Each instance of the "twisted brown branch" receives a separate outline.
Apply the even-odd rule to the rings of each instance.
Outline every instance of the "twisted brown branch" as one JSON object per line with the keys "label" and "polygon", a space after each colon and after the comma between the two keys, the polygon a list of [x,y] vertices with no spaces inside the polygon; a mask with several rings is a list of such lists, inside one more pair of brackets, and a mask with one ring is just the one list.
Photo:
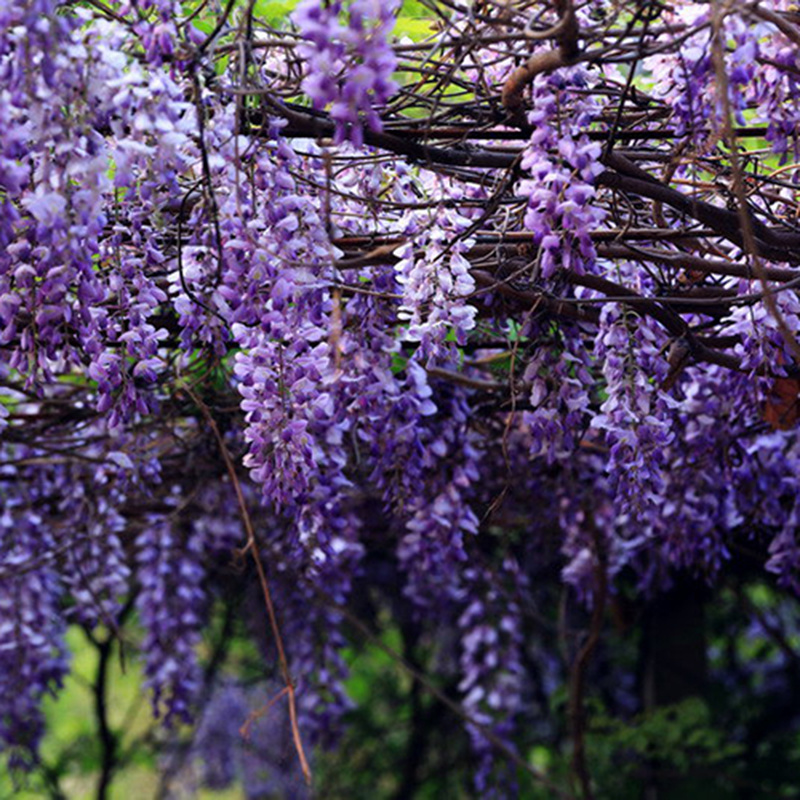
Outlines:
{"label": "twisted brown branch", "polygon": [[578,44],[579,28],[572,0],[555,0],[555,7],[560,19],[557,24],[543,34],[535,34],[530,38],[544,38],[550,35],[557,43],[557,48],[543,53],[535,53],[522,65],[516,68],[504,85],[501,94],[501,101],[504,108],[513,114],[519,111],[523,103],[523,94],[526,87],[532,83],[537,75],[551,72],[561,67],[568,66],[577,62],[581,54]]}

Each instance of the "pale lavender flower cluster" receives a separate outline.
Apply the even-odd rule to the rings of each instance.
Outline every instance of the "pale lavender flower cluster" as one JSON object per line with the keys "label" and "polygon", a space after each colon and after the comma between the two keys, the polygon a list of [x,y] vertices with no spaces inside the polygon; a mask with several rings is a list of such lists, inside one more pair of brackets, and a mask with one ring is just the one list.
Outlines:
{"label": "pale lavender flower cluster", "polygon": [[[773,375],[786,375],[786,365],[791,364],[792,354],[774,314],[762,302],[749,307],[733,308],[725,319],[727,332],[739,339],[733,351],[741,358],[742,367],[753,374],[750,386],[752,390],[751,401],[762,401],[768,398],[771,392],[772,380],[757,374],[768,364]],[[777,295],[774,302],[786,329],[794,335],[800,334],[800,300],[793,292],[784,292]],[[746,291],[747,284],[743,282],[742,289]]]}
{"label": "pale lavender flower cluster", "polygon": [[[514,727],[514,718],[521,704],[524,673],[522,662],[523,638],[521,609],[514,595],[525,587],[525,578],[516,562],[509,556],[498,570],[471,567],[466,571],[465,582],[469,587],[469,600],[458,620],[461,637],[460,667],[462,675],[458,690],[464,695],[463,705],[473,721],[491,731],[512,748],[511,737]],[[499,779],[491,774],[498,768],[493,746],[476,726],[470,726],[469,731],[473,749],[479,761],[474,772],[476,789],[482,797],[498,797]]]}
{"label": "pale lavender flower cluster", "polygon": [[[137,35],[144,49],[146,60],[155,68],[171,60],[175,52],[178,36],[176,21],[181,15],[180,3],[175,0],[124,0],[120,9],[122,15],[132,13],[138,18],[132,27],[133,32]],[[155,8],[156,15],[146,13]]]}
{"label": "pale lavender flower cluster", "polygon": [[[70,334],[84,321],[90,305],[103,298],[93,268],[100,234],[106,221],[101,208],[101,196],[106,184],[103,139],[75,113],[74,117],[63,113],[64,105],[74,105],[76,113],[82,106],[83,77],[77,64],[59,49],[69,43],[80,49],[80,33],[76,19],[67,20],[53,12],[52,17],[11,19],[21,24],[1,32],[9,51],[0,64],[5,86],[0,91],[0,106],[5,112],[0,119],[0,132],[4,141],[3,176],[0,182],[4,185],[2,236],[6,244],[0,256],[0,329],[3,343],[11,346],[10,366],[23,369],[30,385],[38,374],[51,376],[53,362],[76,360]],[[34,92],[37,102],[31,103],[29,92]]]}
{"label": "pale lavender flower cluster", "polygon": [[69,503],[77,506],[74,522],[81,534],[65,556],[71,567],[64,580],[74,603],[74,618],[89,628],[99,623],[113,629],[120,609],[120,602],[127,595],[131,573],[120,536],[125,526],[125,521],[114,505],[104,498],[98,498],[96,509],[91,507],[89,499],[71,496]]}
{"label": "pale lavender flower cluster", "polygon": [[[8,0],[0,10],[0,77],[6,89],[10,92],[13,104],[19,105],[25,95],[25,82],[29,67],[35,65],[40,75],[42,83],[48,89],[55,89],[58,84],[58,74],[64,60],[59,53],[59,47],[69,36],[78,23],[78,18],[57,13],[59,0]],[[44,91],[40,96],[42,100],[46,95]]]}
{"label": "pale lavender flower cluster", "polygon": [[[300,160],[276,128],[272,148],[255,162],[255,179],[263,194],[263,204],[248,221],[237,216],[235,198],[226,199],[223,208],[225,227],[230,236],[225,252],[221,279],[210,298],[222,318],[230,321],[232,336],[242,349],[237,353],[234,369],[246,419],[245,437],[250,446],[245,461],[270,507],[300,509],[313,502],[320,502],[350,485],[343,472],[347,458],[343,440],[351,424],[340,396],[343,390],[330,337],[331,296],[326,284],[331,275],[332,250],[315,199],[299,192],[290,168],[300,168]],[[185,293],[177,299],[184,323],[189,330],[210,324],[207,315],[202,323],[195,321],[206,314]],[[207,282],[209,275],[197,275]]]}
{"label": "pale lavender flower cluster", "polygon": [[425,434],[417,428],[417,445],[425,451],[424,458],[416,463],[412,460],[403,463],[410,468],[397,488],[404,502],[399,511],[405,519],[406,532],[399,541],[397,551],[398,562],[408,577],[405,592],[419,608],[444,610],[463,593],[463,571],[467,565],[468,539],[478,532],[479,523],[471,505],[474,484],[479,480],[480,453],[475,446],[469,425],[469,405],[465,392],[456,390],[449,394],[444,392],[439,400],[439,415],[427,421]]}
{"label": "pale lavender flower cluster", "polygon": [[790,144],[792,142],[794,152],[797,153],[797,121],[800,117],[800,75],[798,75],[798,55],[795,48],[790,45],[775,49],[770,55],[770,63],[758,81],[758,109],[759,117],[767,122],[768,128],[765,137],[771,144],[774,152],[779,153],[784,157],[784,163],[788,156]]}
{"label": "pale lavender flower cluster", "polygon": [[768,549],[769,557],[765,565],[766,570],[778,575],[780,584],[789,588],[795,593],[800,593],[800,580],[798,576],[800,572],[800,542],[798,542],[797,531],[800,524],[800,514],[795,504],[783,528],[772,540]]}
{"label": "pale lavender flower cluster", "polygon": [[798,120],[800,116],[800,62],[796,48],[791,40],[772,25],[761,24],[750,35],[757,40],[758,53],[763,67],[757,71],[753,81],[754,100],[757,104],[757,118],[768,127],[765,137],[771,144],[774,152],[781,154],[783,164],[788,160],[790,153],[797,157],[800,152],[797,137]]}
{"label": "pale lavender flower cluster", "polygon": [[738,124],[743,125],[747,123],[743,113],[747,106],[757,69],[758,61],[761,56],[760,40],[765,33],[764,26],[747,25],[742,18],[731,15],[725,28],[725,34],[733,39],[733,49],[725,62],[728,68],[729,96]]}
{"label": "pale lavender flower cluster", "polygon": [[303,339],[297,339],[287,347],[275,342],[264,342],[238,355],[236,366],[243,409],[247,415],[248,428],[246,434],[250,447],[244,464],[251,468],[253,477],[262,487],[265,499],[278,508],[302,506],[311,500],[317,488],[315,478],[321,472],[326,473],[326,482],[332,481],[331,491],[343,489],[348,483],[341,472],[346,459],[341,444],[349,423],[343,419],[335,424],[337,413],[333,392],[319,392],[320,384],[331,380],[332,366],[328,343],[319,341],[319,332],[309,325]]}
{"label": "pale lavender flower cluster", "polygon": [[708,137],[709,121],[714,118],[712,81],[714,70],[710,49],[710,40],[708,32],[704,31],[696,36],[690,47],[686,47],[676,56],[666,56],[655,69],[654,73],[658,80],[658,85],[672,109],[677,132],[681,135],[689,135],[694,143],[698,144]]}
{"label": "pale lavender flower cluster", "polygon": [[[200,340],[222,356],[235,336],[250,336],[252,326],[262,324],[280,336],[286,323],[282,312],[309,291],[316,300],[320,294],[317,288],[322,260],[330,255],[331,249],[314,202],[299,191],[293,172],[305,168],[289,143],[280,134],[280,123],[270,122],[271,139],[261,144],[246,160],[252,167],[256,193],[242,191],[239,187],[240,152],[247,147],[245,138],[236,135],[230,114],[206,132],[207,146],[219,153],[214,174],[220,232],[226,245],[220,249],[215,226],[206,224],[210,214],[205,201],[192,206],[185,228],[192,233],[178,260],[171,261],[170,296],[180,321],[182,346],[190,352]],[[300,316],[307,305],[304,301],[296,312]]]}
{"label": "pale lavender flower cluster", "polygon": [[[33,80],[40,100],[32,107],[14,99],[13,82],[0,99],[10,114],[4,120],[10,128],[4,151],[14,162],[4,161],[3,236],[8,241],[0,260],[0,337],[11,346],[10,366],[22,369],[30,383],[52,374],[52,370],[77,365],[97,384],[97,406],[113,427],[156,408],[148,388],[163,365],[157,351],[165,333],[148,320],[167,297],[147,273],[163,259],[147,221],[159,201],[159,193],[176,187],[177,150],[189,140],[175,127],[186,106],[176,103],[181,91],[165,76],[151,77],[120,53],[124,32],[118,24],[105,22],[84,28],[60,25],[59,36],[39,51],[21,48],[27,70],[10,75],[29,89]],[[105,210],[112,188],[134,189],[150,209],[134,211],[131,219],[115,218],[115,234],[104,238],[108,221]],[[100,132],[107,127],[120,135],[112,150]],[[40,60],[57,47],[50,71],[42,70]],[[112,156],[116,170],[112,186],[107,167]],[[145,256],[131,255],[131,247],[141,243]],[[33,26],[38,31],[51,30],[43,19]],[[22,172],[34,180],[30,186]],[[84,19],[83,11],[73,21]]]}
{"label": "pale lavender flower cluster", "polygon": [[132,459],[118,451],[108,451],[97,424],[88,428],[93,442],[82,450],[83,460],[43,459],[37,445],[23,447],[13,443],[16,424],[12,421],[11,434],[0,449],[0,618],[0,744],[11,756],[10,766],[25,766],[36,761],[36,750],[42,731],[41,702],[45,695],[58,689],[68,667],[64,635],[68,624],[78,624],[90,635],[97,625],[116,632],[124,602],[131,596],[131,569],[123,538],[126,524],[121,508],[127,498],[122,490],[133,490],[137,480]]}
{"label": "pale lavender flower cluster", "polygon": [[407,532],[399,544],[397,554],[399,562],[409,575],[406,592],[420,605],[428,605],[456,599],[460,593],[460,582],[457,578],[459,567],[465,568],[468,561],[464,538],[478,533],[478,519],[463,497],[463,493],[455,483],[450,483],[434,498],[421,497],[413,510],[413,515],[406,525]]}
{"label": "pale lavender flower cluster", "polygon": [[762,45],[767,63],[765,69],[759,72],[755,82],[758,107],[758,117],[768,125],[765,137],[771,144],[774,151],[782,155],[782,164],[788,159],[791,145],[793,154],[798,153],[797,130],[797,121],[800,117],[800,77],[798,73],[798,55],[795,47],[781,40],[780,36],[774,36]]}
{"label": "pale lavender flower cluster", "polygon": [[556,334],[548,337],[547,324],[536,326],[530,337],[536,342],[536,349],[526,366],[523,379],[530,387],[530,402],[533,410],[523,412],[522,418],[530,437],[530,453],[533,458],[542,457],[550,464],[569,458],[573,455],[587,426],[592,387],[595,381],[591,373],[592,361],[581,340],[580,331],[561,326]]}
{"label": "pale lavender flower cluster", "polygon": [[771,431],[755,438],[747,448],[747,457],[732,470],[737,492],[735,497],[740,518],[755,528],[768,531],[771,536],[765,568],[778,576],[780,584],[800,593],[798,570],[800,566],[800,548],[797,541],[798,521],[800,517],[796,488],[796,475],[800,465],[800,444],[795,431]]}
{"label": "pale lavender flower cluster", "polygon": [[44,730],[44,721],[40,706],[43,697],[59,688],[68,670],[67,654],[64,642],[65,622],[58,609],[63,593],[53,555],[55,544],[52,534],[43,524],[45,518],[32,507],[38,496],[33,490],[29,497],[11,496],[5,487],[0,487],[3,510],[0,514],[0,749],[9,752],[11,768],[25,767],[35,753]]}
{"label": "pale lavender flower cluster", "polygon": [[395,268],[403,296],[398,313],[400,319],[407,323],[406,340],[420,343],[420,352],[424,357],[436,360],[449,352],[450,348],[444,340],[452,330],[458,344],[465,344],[469,332],[474,328],[477,309],[467,301],[475,288],[474,279],[470,273],[470,265],[464,254],[473,245],[473,239],[458,236],[469,229],[470,220],[453,210],[443,208],[438,210],[433,220],[426,219],[423,214],[413,213],[403,222],[409,241],[396,250],[399,259]]}
{"label": "pale lavender flower cluster", "polygon": [[646,524],[651,509],[657,507],[664,482],[663,472],[666,465],[666,450],[673,440],[675,433],[670,423],[670,399],[658,388],[667,375],[668,365],[663,355],[665,347],[663,330],[646,318],[635,317],[613,304],[603,306],[594,354],[602,366],[606,398],[591,422],[592,427],[601,432],[610,451],[606,468],[612,479],[612,489],[618,511],[631,524]]}
{"label": "pale lavender flower cluster", "polygon": [[[330,114],[336,125],[336,142],[348,140],[358,147],[363,143],[363,122],[373,131],[382,131],[382,123],[376,108],[386,103],[397,88],[392,78],[397,61],[388,39],[393,28],[399,0],[353,0],[347,5],[340,1],[304,0],[295,9],[292,18],[306,41],[300,51],[306,61],[307,73],[302,87],[317,109],[330,105]],[[341,20],[346,12],[346,24]]]}
{"label": "pale lavender flower cluster", "polygon": [[676,426],[681,432],[665,455],[670,468],[661,472],[666,485],[661,493],[660,512],[651,516],[652,528],[659,546],[655,552],[649,552],[642,583],[657,587],[667,574],[667,567],[690,568],[712,576],[730,556],[725,541],[725,532],[735,530],[744,520],[737,505],[742,486],[730,467],[731,460],[729,431],[717,420],[735,418],[741,406],[742,393],[748,391],[746,379],[733,380],[712,369],[702,378],[695,376],[686,382],[684,398],[676,412]]}
{"label": "pale lavender flower cluster", "polygon": [[[293,675],[298,676],[297,694],[298,712],[303,730],[311,742],[323,746],[332,746],[340,735],[343,715],[353,707],[343,684],[349,672],[342,653],[347,641],[342,630],[343,616],[336,606],[347,602],[354,574],[359,569],[363,548],[359,541],[360,521],[345,505],[334,501],[331,507],[307,511],[289,536],[283,532],[272,541],[264,554],[265,562],[271,564],[271,574],[284,639]],[[267,657],[275,660],[274,642],[264,644]]]}
{"label": "pale lavender flower cluster", "polygon": [[586,84],[586,76],[576,69],[562,75],[559,71],[534,83],[534,108],[527,118],[534,130],[522,156],[521,167],[530,177],[520,182],[519,193],[528,198],[524,226],[534,234],[533,243],[538,246],[537,270],[544,279],[552,278],[560,268],[580,273],[595,271],[596,252],[590,234],[604,218],[603,212],[592,203],[595,196],[594,179],[602,169],[599,162],[600,146],[579,131],[593,115],[591,103],[579,102],[568,119],[559,119],[560,98],[567,89]]}
{"label": "pale lavender flower cluster", "polygon": [[[650,58],[646,61],[656,80],[656,91],[672,110],[672,119],[678,135],[687,135],[695,146],[701,148],[714,143],[714,133],[722,125],[723,109],[718,95],[714,61],[712,51],[713,33],[703,24],[708,22],[706,14],[698,15],[696,10],[680,9],[678,19],[698,25],[701,30],[688,39],[685,46],[676,52]],[[756,95],[758,84],[755,80],[758,61],[761,56],[765,35],[769,36],[771,32],[764,24],[753,24],[736,15],[727,15],[724,20],[720,34],[724,53],[730,106],[739,124],[745,125],[744,112]]]}
{"label": "pale lavender flower cluster", "polygon": [[153,707],[156,714],[163,713],[167,723],[176,718],[189,722],[200,683],[200,678],[196,652],[205,618],[206,595],[203,586],[205,575],[202,540],[196,535],[183,536],[182,531],[166,519],[153,518],[137,538],[137,563],[140,586],[136,604],[145,632],[144,644],[146,685],[153,690]]}

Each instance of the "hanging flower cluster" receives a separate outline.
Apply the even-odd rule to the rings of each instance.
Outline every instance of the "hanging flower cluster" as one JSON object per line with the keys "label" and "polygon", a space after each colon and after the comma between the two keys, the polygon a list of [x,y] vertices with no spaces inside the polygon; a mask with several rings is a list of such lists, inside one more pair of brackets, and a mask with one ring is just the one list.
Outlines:
{"label": "hanging flower cluster", "polygon": [[[351,611],[396,615],[396,629],[430,649],[464,705],[479,796],[516,791],[503,781],[489,731],[509,749],[527,735],[512,723],[531,707],[530,653],[524,617],[540,590],[533,575],[557,575],[580,604],[590,606],[619,580],[654,595],[680,570],[713,581],[746,538],[778,584],[798,592],[798,376],[794,346],[800,314],[792,270],[800,261],[793,175],[744,164],[757,255],[774,285],[765,296],[739,231],[721,135],[711,24],[703,8],[650,9],[665,21],[641,30],[639,68],[659,84],[646,92],[620,81],[617,62],[564,65],[531,76],[531,109],[522,123],[497,105],[502,83],[529,49],[540,22],[503,7],[510,32],[473,48],[472,35],[498,8],[455,10],[429,40],[399,46],[391,40],[400,3],[371,0],[303,0],[284,39],[268,35],[234,3],[189,14],[174,0],[140,0],[82,9],[49,0],[9,0],[0,11],[0,745],[12,766],[34,766],[44,729],[42,702],[69,674],[65,630],[75,624],[91,642],[136,625],[145,681],[157,714],[169,722],[200,717],[196,750],[209,749],[203,781],[221,788],[238,773],[258,792],[292,791],[259,746],[285,747],[283,726],[264,725],[249,748],[231,742],[253,700],[240,685],[205,674],[203,638],[219,598],[239,591],[250,609],[256,581],[233,553],[260,560],[274,591],[302,732],[321,745],[335,743],[352,705],[347,693]],[[721,30],[734,123],[755,123],[788,164],[798,120],[797,48],[752,5],[727,12]],[[620,26],[618,4],[597,0],[576,10],[588,60],[624,51],[591,49]],[[277,659],[259,608],[244,621],[268,672]],[[523,257],[531,272],[516,283],[499,279],[508,256]],[[543,658],[538,690],[550,701],[559,668]],[[417,83],[397,88],[398,52],[415,65]],[[714,155],[666,169],[674,154]],[[686,38],[658,39],[677,24]],[[609,153],[629,161],[617,171]]]}
{"label": "hanging flower cluster", "polygon": [[293,12],[292,18],[306,42],[299,51],[307,61],[307,72],[302,88],[317,109],[330,105],[330,116],[336,123],[336,142],[348,140],[358,147],[363,143],[363,124],[379,133],[383,128],[376,108],[386,103],[398,87],[392,77],[397,61],[388,41],[399,5],[398,0],[353,0],[347,5],[340,1],[304,0]]}
{"label": "hanging flower cluster", "polygon": [[545,280],[552,278],[560,268],[579,272],[594,271],[595,249],[590,233],[602,220],[604,215],[592,201],[595,196],[593,181],[602,169],[598,160],[602,149],[580,132],[592,117],[591,104],[580,103],[569,118],[560,118],[560,102],[568,90],[587,86],[585,75],[578,69],[565,74],[559,72],[537,81],[534,87],[534,109],[528,114],[528,121],[534,129],[519,166],[530,176],[520,183],[520,192],[529,199],[524,220],[525,227],[533,233],[533,242],[538,247],[537,270]]}

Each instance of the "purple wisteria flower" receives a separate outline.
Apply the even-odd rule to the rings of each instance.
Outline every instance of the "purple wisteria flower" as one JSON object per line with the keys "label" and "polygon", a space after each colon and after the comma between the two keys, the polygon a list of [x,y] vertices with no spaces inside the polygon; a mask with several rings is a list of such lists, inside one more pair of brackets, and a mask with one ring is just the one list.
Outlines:
{"label": "purple wisteria flower", "polygon": [[176,718],[185,721],[190,721],[200,681],[196,650],[205,619],[206,599],[203,584],[205,572],[202,562],[202,543],[196,535],[182,541],[180,532],[165,519],[153,519],[137,538],[137,558],[139,578],[141,585],[136,605],[145,629],[144,645],[146,685],[153,690],[153,707],[156,714],[163,713],[167,723]]}
{"label": "purple wisteria flower", "polygon": [[12,769],[29,766],[35,759],[38,746],[45,728],[40,704],[44,696],[58,689],[69,670],[64,636],[66,628],[65,620],[58,610],[63,592],[52,553],[54,549],[54,531],[48,528],[46,519],[29,505],[37,497],[10,497],[3,486],[0,491],[3,508],[0,518],[0,748],[9,753],[9,765]]}
{"label": "purple wisteria flower", "polygon": [[388,39],[394,24],[399,4],[397,0],[355,0],[346,6],[341,1],[304,0],[295,9],[292,18],[306,41],[300,51],[306,61],[306,75],[302,87],[316,108],[330,107],[330,115],[336,123],[336,142],[348,140],[358,147],[363,143],[363,123],[376,132],[382,131],[382,122],[376,109],[385,103],[398,88],[392,77],[397,61]]}
{"label": "purple wisteria flower", "polygon": [[559,119],[560,99],[569,88],[587,84],[584,72],[573,69],[562,75],[560,71],[535,82],[534,89],[534,108],[527,118],[534,130],[522,156],[521,167],[530,177],[522,181],[519,188],[520,193],[528,198],[525,225],[534,235],[534,244],[538,245],[537,270],[544,279],[552,278],[559,269],[573,270],[579,273],[595,271],[595,249],[590,234],[604,218],[603,212],[592,202],[595,196],[594,179],[602,169],[599,162],[600,146],[580,131],[595,113],[591,103],[578,101],[570,119]]}

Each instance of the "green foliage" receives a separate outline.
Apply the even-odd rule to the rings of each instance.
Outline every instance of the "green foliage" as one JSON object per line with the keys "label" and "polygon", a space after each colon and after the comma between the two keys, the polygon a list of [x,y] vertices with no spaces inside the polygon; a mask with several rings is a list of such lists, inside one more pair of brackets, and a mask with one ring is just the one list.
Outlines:
{"label": "green foliage", "polygon": [[254,17],[273,27],[278,28],[285,27],[287,22],[288,16],[300,0],[257,0],[254,9]]}
{"label": "green foliage", "polygon": [[398,38],[408,37],[413,41],[420,41],[433,34],[430,14],[421,3],[410,0],[405,0],[397,19],[394,32]]}
{"label": "green foliage", "polygon": [[[94,684],[98,666],[98,650],[87,641],[85,633],[76,625],[68,631],[67,642],[71,656],[72,670],[57,698],[47,698],[44,705],[47,725],[41,756],[45,771],[57,774],[61,789],[72,800],[94,797],[97,776],[101,766],[101,745],[96,728]],[[108,719],[112,728],[122,732],[120,750],[130,753],[129,767],[120,777],[114,796],[119,798],[137,795],[136,785],[142,791],[141,776],[146,773],[154,788],[157,781],[156,759],[151,749],[143,745],[153,726],[147,694],[143,690],[141,669],[139,663],[127,659],[123,662],[116,647],[109,663],[108,683],[112,688],[108,710]],[[51,789],[41,771],[35,771],[29,782],[16,787],[10,776],[0,773],[0,799],[30,800],[50,796]],[[101,639],[105,634],[98,630]]]}
{"label": "green foliage", "polygon": [[[412,678],[410,674],[376,642],[360,648],[351,648],[345,653],[351,672],[346,687],[356,706],[349,716],[347,730],[336,753],[319,754],[316,781],[322,797],[355,800],[374,800],[412,796],[421,800],[459,799],[471,797],[470,775],[464,759],[468,744],[456,718]],[[380,642],[405,656],[416,668],[423,668],[428,659],[435,657],[433,644],[419,647],[416,657],[409,652],[407,640],[396,627],[387,625]],[[453,687],[437,686],[443,690],[453,695]],[[460,764],[461,770],[448,768]],[[415,768],[408,766],[416,760]],[[409,772],[414,780],[408,781]]]}
{"label": "green foliage", "polygon": [[693,697],[673,705],[660,707],[627,721],[608,716],[600,709],[594,715],[587,740],[590,764],[604,790],[619,798],[637,798],[642,787],[641,780],[648,774],[662,772],[686,776],[695,771],[719,768],[720,777],[729,772],[726,766],[743,753],[743,745],[730,739],[729,734],[715,725],[708,705],[701,698]]}

